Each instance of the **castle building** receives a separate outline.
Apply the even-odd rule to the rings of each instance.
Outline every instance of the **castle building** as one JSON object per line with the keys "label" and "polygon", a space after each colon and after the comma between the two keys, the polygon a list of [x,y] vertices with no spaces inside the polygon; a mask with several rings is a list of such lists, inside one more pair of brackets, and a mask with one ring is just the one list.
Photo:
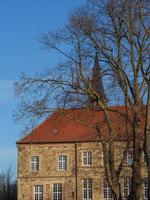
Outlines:
{"label": "castle building", "polygon": [[[108,139],[108,132],[106,124],[104,123],[105,119],[103,112],[99,109],[81,108],[76,109],[59,110],[54,113],[46,120],[29,134],[17,142],[18,152],[18,200],[108,200],[112,199],[112,195],[111,190],[106,180],[103,159],[102,147],[96,131],[89,125],[93,124],[101,124],[101,129],[104,139]],[[125,123],[119,114],[112,112],[111,115],[114,127],[118,134],[115,141],[115,152],[116,166],[118,165],[123,155],[123,151],[125,147],[127,138]],[[127,153],[122,172],[121,173],[121,186],[124,199],[127,199],[131,188],[131,167],[133,159],[132,150],[129,149]],[[146,165],[143,158],[142,175],[143,179],[141,200],[147,200],[148,193],[147,172]],[[122,106],[117,106],[110,109],[116,109],[123,112],[125,108]],[[102,88],[99,88],[102,98],[106,98]],[[98,66],[96,64],[93,72],[98,73]],[[93,80],[97,80],[93,73]],[[100,83],[102,85],[101,80]]]}
{"label": "castle building", "polygon": [[[103,160],[103,156],[101,144],[98,142],[97,133],[93,131],[90,127],[80,124],[70,118],[78,115],[78,119],[84,119],[87,115],[89,121],[103,120],[102,111],[98,110],[92,112],[95,112],[90,116],[91,111],[84,109],[76,109],[72,110],[67,110],[64,115],[58,111],[40,125],[31,133],[18,142],[18,200],[105,200],[112,199],[111,191],[106,181]],[[130,191],[131,181],[132,149],[127,153],[122,174],[122,192],[125,200]],[[116,128],[118,132],[120,131],[115,143],[116,165],[122,157],[123,151],[123,147],[125,147],[126,139],[123,133],[122,123],[118,123],[116,116],[114,116],[114,124],[116,121]],[[147,200],[147,168],[143,160],[142,176],[143,178],[143,195],[141,199]],[[107,135],[105,131],[106,127],[103,125],[103,132]],[[118,109],[123,109],[123,107],[118,107]]]}

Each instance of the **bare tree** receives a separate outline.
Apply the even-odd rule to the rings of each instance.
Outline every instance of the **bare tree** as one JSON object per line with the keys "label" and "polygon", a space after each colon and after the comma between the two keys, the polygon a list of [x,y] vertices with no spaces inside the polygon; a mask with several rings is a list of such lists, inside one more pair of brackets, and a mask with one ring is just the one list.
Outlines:
{"label": "bare tree", "polygon": [[[87,36],[93,45],[99,50],[105,61],[106,65],[108,64],[110,68],[113,72],[116,80],[120,88],[125,101],[132,111],[133,121],[133,149],[134,159],[133,166],[132,185],[130,197],[132,199],[140,199],[141,177],[141,154],[142,148],[140,135],[142,134],[140,129],[143,110],[144,100],[144,96],[147,96],[148,92],[150,74],[149,51],[149,31],[147,18],[149,15],[149,8],[148,10],[149,3],[146,1],[132,1],[124,0],[122,1],[105,1],[102,8],[101,1],[91,1],[92,5],[96,8],[89,12],[82,9],[79,14],[75,13],[73,16],[74,21],[77,27],[81,30],[83,34]],[[91,18],[96,20],[96,23],[91,22]],[[99,13],[104,13],[102,18]],[[146,119],[149,120],[149,117]]]}
{"label": "bare tree", "polygon": [[[90,0],[86,6],[73,12],[70,16],[68,24],[62,30],[40,35],[40,40],[46,49],[54,49],[65,57],[65,60],[53,71],[50,69],[37,73],[33,76],[22,74],[20,81],[16,83],[16,94],[21,97],[21,103],[16,114],[17,120],[24,119],[29,120],[29,124],[35,124],[38,120],[48,116],[56,108],[65,108],[86,107],[90,109],[95,109],[95,105],[103,111],[104,117],[109,131],[109,140],[106,142],[101,132],[101,124],[90,124],[78,118],[72,119],[89,126],[95,129],[103,148],[105,171],[107,176],[107,180],[112,190],[114,199],[118,200],[122,198],[120,183],[120,176],[127,149],[132,137],[134,160],[133,164],[132,185],[130,199],[136,200],[140,199],[141,187],[141,158],[143,147],[141,143],[141,118],[147,119],[147,127],[149,126],[149,119],[148,114],[143,113],[145,100],[148,95],[149,80],[150,74],[149,53],[149,37],[148,18],[149,14],[148,10],[149,2],[142,0],[131,1],[127,0],[110,0],[104,1]],[[111,112],[117,112],[127,125],[126,133],[128,137],[127,144],[118,168],[115,167],[115,159],[114,145],[117,134],[113,126],[113,120],[111,116]],[[100,64],[101,70],[99,79],[103,78],[105,84],[104,88],[108,90],[106,99],[103,91],[99,92],[92,81],[92,69],[96,60]],[[115,104],[124,104],[126,109],[122,112],[111,108],[110,106]],[[147,157],[149,160],[148,148],[145,149]],[[148,128],[145,135],[149,135]],[[150,145],[145,143],[145,147]],[[112,86],[115,88],[112,91]],[[53,99],[57,100],[54,103]]]}
{"label": "bare tree", "polygon": [[[146,119],[145,134],[145,139],[144,148],[147,165],[148,171],[148,186],[149,184],[150,185],[150,85],[149,88],[147,100],[147,108],[146,113],[147,111]],[[150,186],[149,186],[148,190],[148,195],[150,198]]]}
{"label": "bare tree", "polygon": [[13,177],[12,168],[8,168],[5,172],[0,173],[0,199],[3,200],[17,200],[17,187],[16,180],[13,180]]}

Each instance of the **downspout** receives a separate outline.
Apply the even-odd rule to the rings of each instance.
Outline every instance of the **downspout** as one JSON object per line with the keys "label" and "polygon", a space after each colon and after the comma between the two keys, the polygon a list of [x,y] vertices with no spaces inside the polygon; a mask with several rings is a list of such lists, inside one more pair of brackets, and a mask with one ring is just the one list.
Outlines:
{"label": "downspout", "polygon": [[78,171],[77,158],[77,145],[75,142],[74,144],[75,150],[74,148],[75,156],[75,200],[77,200],[78,192],[78,185],[77,181]]}

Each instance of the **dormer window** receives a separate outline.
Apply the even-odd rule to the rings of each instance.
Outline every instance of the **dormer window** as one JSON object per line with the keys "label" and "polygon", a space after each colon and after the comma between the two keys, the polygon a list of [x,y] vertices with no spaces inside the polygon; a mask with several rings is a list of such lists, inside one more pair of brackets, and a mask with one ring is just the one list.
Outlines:
{"label": "dormer window", "polygon": [[53,133],[55,136],[58,132],[58,129],[56,128],[53,129]]}
{"label": "dormer window", "polygon": [[39,157],[37,156],[31,156],[31,171],[39,171]]}

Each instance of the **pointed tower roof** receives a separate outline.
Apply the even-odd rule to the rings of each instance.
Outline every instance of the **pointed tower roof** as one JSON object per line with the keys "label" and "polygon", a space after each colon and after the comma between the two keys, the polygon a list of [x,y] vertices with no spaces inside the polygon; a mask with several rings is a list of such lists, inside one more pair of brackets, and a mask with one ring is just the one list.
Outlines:
{"label": "pointed tower roof", "polygon": [[[95,92],[99,95],[100,99],[104,102],[106,102],[106,97],[105,95],[103,83],[102,76],[101,68],[99,64],[99,58],[97,50],[95,54],[95,59],[93,71],[93,77],[92,75],[91,85]],[[96,100],[92,100],[92,102],[90,103],[95,104]]]}

